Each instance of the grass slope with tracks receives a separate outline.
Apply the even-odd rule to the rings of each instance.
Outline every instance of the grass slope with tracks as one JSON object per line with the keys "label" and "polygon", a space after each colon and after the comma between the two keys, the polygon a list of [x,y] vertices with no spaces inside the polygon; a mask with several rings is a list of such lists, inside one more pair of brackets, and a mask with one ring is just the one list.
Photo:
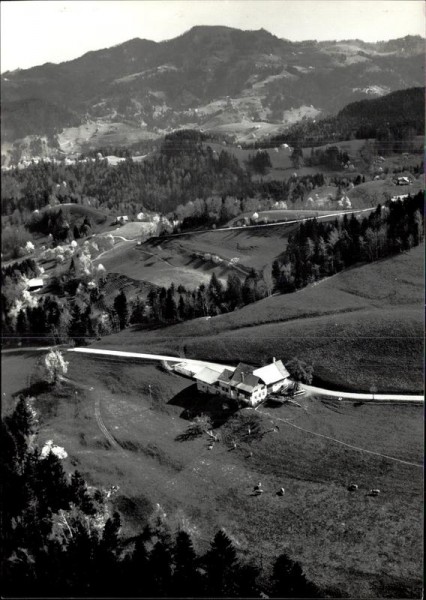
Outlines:
{"label": "grass slope with tracks", "polygon": [[[206,550],[214,532],[223,527],[241,554],[266,567],[283,551],[302,563],[307,576],[325,589],[353,597],[415,597],[421,587],[422,559],[422,538],[420,528],[422,509],[422,471],[420,467],[422,455],[422,407],[397,405],[387,406],[346,402],[338,405],[306,397],[300,399],[300,406],[263,407],[257,411],[246,409],[235,413],[223,409],[221,401],[197,394],[194,382],[142,361],[69,354],[69,380],[56,390],[39,393],[35,403],[40,423],[40,443],[51,440],[69,452],[64,466],[70,471],[77,468],[91,484],[102,487],[120,486],[114,501],[123,518],[123,536],[131,538],[141,532],[157,502],[162,506],[173,529],[183,525],[191,534],[198,550]],[[3,353],[3,404],[11,404],[11,395],[19,391],[34,392],[27,382],[14,376],[29,368],[27,352]],[[207,436],[186,440],[187,414],[210,413],[221,441],[210,451]],[[358,447],[351,449],[303,430],[320,433]],[[266,493],[256,498],[251,490],[260,480]],[[382,493],[378,498],[368,497],[368,489],[379,487]],[[353,481],[359,485],[358,493],[350,494],[346,486]],[[411,464],[366,453],[362,450],[374,451]],[[284,498],[275,493],[283,486],[286,491]]]}
{"label": "grass slope with tracks", "polygon": [[296,356],[313,363],[318,383],[343,390],[368,391],[373,384],[382,392],[396,392],[417,393],[423,389],[423,332],[424,249],[422,245],[404,254],[377,262],[350,269],[292,294],[276,295],[233,312],[208,319],[199,319],[154,331],[131,329],[103,339],[97,347],[158,353],[185,353],[187,357],[233,363],[241,360],[257,364],[276,356],[286,360]]}

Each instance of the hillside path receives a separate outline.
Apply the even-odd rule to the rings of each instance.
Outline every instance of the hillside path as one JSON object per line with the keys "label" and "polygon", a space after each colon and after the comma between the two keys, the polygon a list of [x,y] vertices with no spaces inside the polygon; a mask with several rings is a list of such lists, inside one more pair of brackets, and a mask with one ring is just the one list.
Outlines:
{"label": "hillside path", "polygon": [[[199,360],[173,356],[151,354],[147,353],[141,353],[89,348],[72,348],[67,351],[97,355],[137,358],[148,360],[175,362],[215,367],[219,366],[225,368],[233,369],[235,367],[228,365],[215,363]],[[379,400],[420,403],[424,401],[424,396],[420,395],[396,394],[358,393],[333,391],[303,384],[300,386],[307,391],[320,396],[348,398],[356,400]]]}

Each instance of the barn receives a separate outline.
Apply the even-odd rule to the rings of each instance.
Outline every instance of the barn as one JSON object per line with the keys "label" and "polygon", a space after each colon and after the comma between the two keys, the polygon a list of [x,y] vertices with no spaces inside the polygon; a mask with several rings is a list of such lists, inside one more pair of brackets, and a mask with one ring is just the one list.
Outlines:
{"label": "barn", "polygon": [[218,380],[220,373],[216,370],[209,367],[206,367],[194,375],[194,379],[196,380],[197,384],[197,388],[200,392],[214,394],[220,394],[220,389],[218,385]]}
{"label": "barn", "polygon": [[44,284],[43,279],[41,278],[33,278],[28,281],[27,285],[27,289],[31,292],[36,291],[42,288]]}

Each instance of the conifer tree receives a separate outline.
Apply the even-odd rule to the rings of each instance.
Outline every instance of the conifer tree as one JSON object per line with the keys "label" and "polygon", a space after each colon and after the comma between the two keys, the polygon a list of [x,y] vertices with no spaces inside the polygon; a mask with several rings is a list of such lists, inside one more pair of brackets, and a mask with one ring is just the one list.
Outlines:
{"label": "conifer tree", "polygon": [[127,299],[123,289],[116,297],[114,300],[114,309],[118,315],[120,330],[124,329],[127,325],[128,321],[128,310]]}
{"label": "conifer tree", "polygon": [[210,549],[204,557],[202,561],[206,569],[207,585],[207,595],[214,597],[235,597],[235,574],[236,570],[239,566],[234,546],[228,536],[221,530],[215,536]]}
{"label": "conifer tree", "polygon": [[201,580],[200,575],[197,569],[197,557],[190,537],[186,531],[179,531],[177,535],[173,553],[175,566],[173,576],[172,585],[173,593],[178,597],[198,596],[201,591]]}

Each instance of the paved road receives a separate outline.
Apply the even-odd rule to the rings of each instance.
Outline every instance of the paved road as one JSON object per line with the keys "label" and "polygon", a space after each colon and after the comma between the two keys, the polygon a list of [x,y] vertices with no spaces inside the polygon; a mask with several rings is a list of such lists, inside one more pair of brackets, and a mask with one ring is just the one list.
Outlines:
{"label": "paved road", "polygon": [[72,348],[67,351],[97,355],[115,356],[119,357],[138,358],[148,360],[173,362],[180,363],[184,362],[190,364],[197,365],[201,365],[213,367],[219,367],[233,369],[235,367],[228,365],[215,363],[173,356],[149,354],[147,353],[138,353],[110,350],[87,348]]}
{"label": "paved road", "polygon": [[307,391],[317,395],[332,397],[348,398],[358,400],[391,400],[409,402],[424,402],[424,396],[420,395],[395,394],[365,393],[344,392],[336,391],[332,391],[304,384],[300,386]]}
{"label": "paved road", "polygon": [[[198,360],[172,356],[129,352],[110,350],[86,348],[73,348],[68,351],[97,355],[112,356],[135,358],[139,358],[147,360],[175,362],[184,362],[189,364],[210,366],[214,368],[219,366],[225,368],[233,369],[234,367],[229,365],[225,365]],[[374,400],[397,401],[418,403],[424,401],[424,397],[420,395],[394,394],[373,394],[332,391],[325,389],[301,384],[306,391],[320,396],[349,398],[357,400]]]}
{"label": "paved road", "polygon": [[[239,226],[225,227],[213,229],[199,230],[192,231],[190,230],[179,233],[165,235],[156,239],[165,241],[172,238],[190,235],[197,235],[206,233],[226,231],[224,232],[251,229],[257,229],[267,227],[277,227],[285,225],[305,222],[314,218],[318,220],[323,219],[328,219],[332,217],[355,214],[359,213],[370,212],[377,208],[373,208],[360,209],[350,211],[332,212],[316,217],[307,217],[302,219],[298,219],[278,222],[255,225]],[[97,261],[108,253],[116,249],[116,245],[114,247],[104,251],[95,258],[94,257],[93,262]],[[124,242],[130,242],[137,243],[137,238],[129,239],[112,234],[116,238],[120,238]],[[112,232],[106,232],[101,235],[105,235]]]}
{"label": "paved road", "polygon": [[376,210],[376,206],[372,208],[360,209],[356,210],[337,212],[333,212],[317,217],[308,217],[301,219],[290,220],[273,223],[260,224],[254,225],[239,226],[225,227],[213,229],[199,230],[194,231],[190,230],[184,232],[165,235],[160,238],[158,238],[163,240],[175,237],[224,231],[226,232],[230,231],[241,230],[256,229],[268,227],[277,227],[285,225],[300,223],[315,219],[319,220],[324,219],[329,219],[332,217],[355,214],[369,212]]}

